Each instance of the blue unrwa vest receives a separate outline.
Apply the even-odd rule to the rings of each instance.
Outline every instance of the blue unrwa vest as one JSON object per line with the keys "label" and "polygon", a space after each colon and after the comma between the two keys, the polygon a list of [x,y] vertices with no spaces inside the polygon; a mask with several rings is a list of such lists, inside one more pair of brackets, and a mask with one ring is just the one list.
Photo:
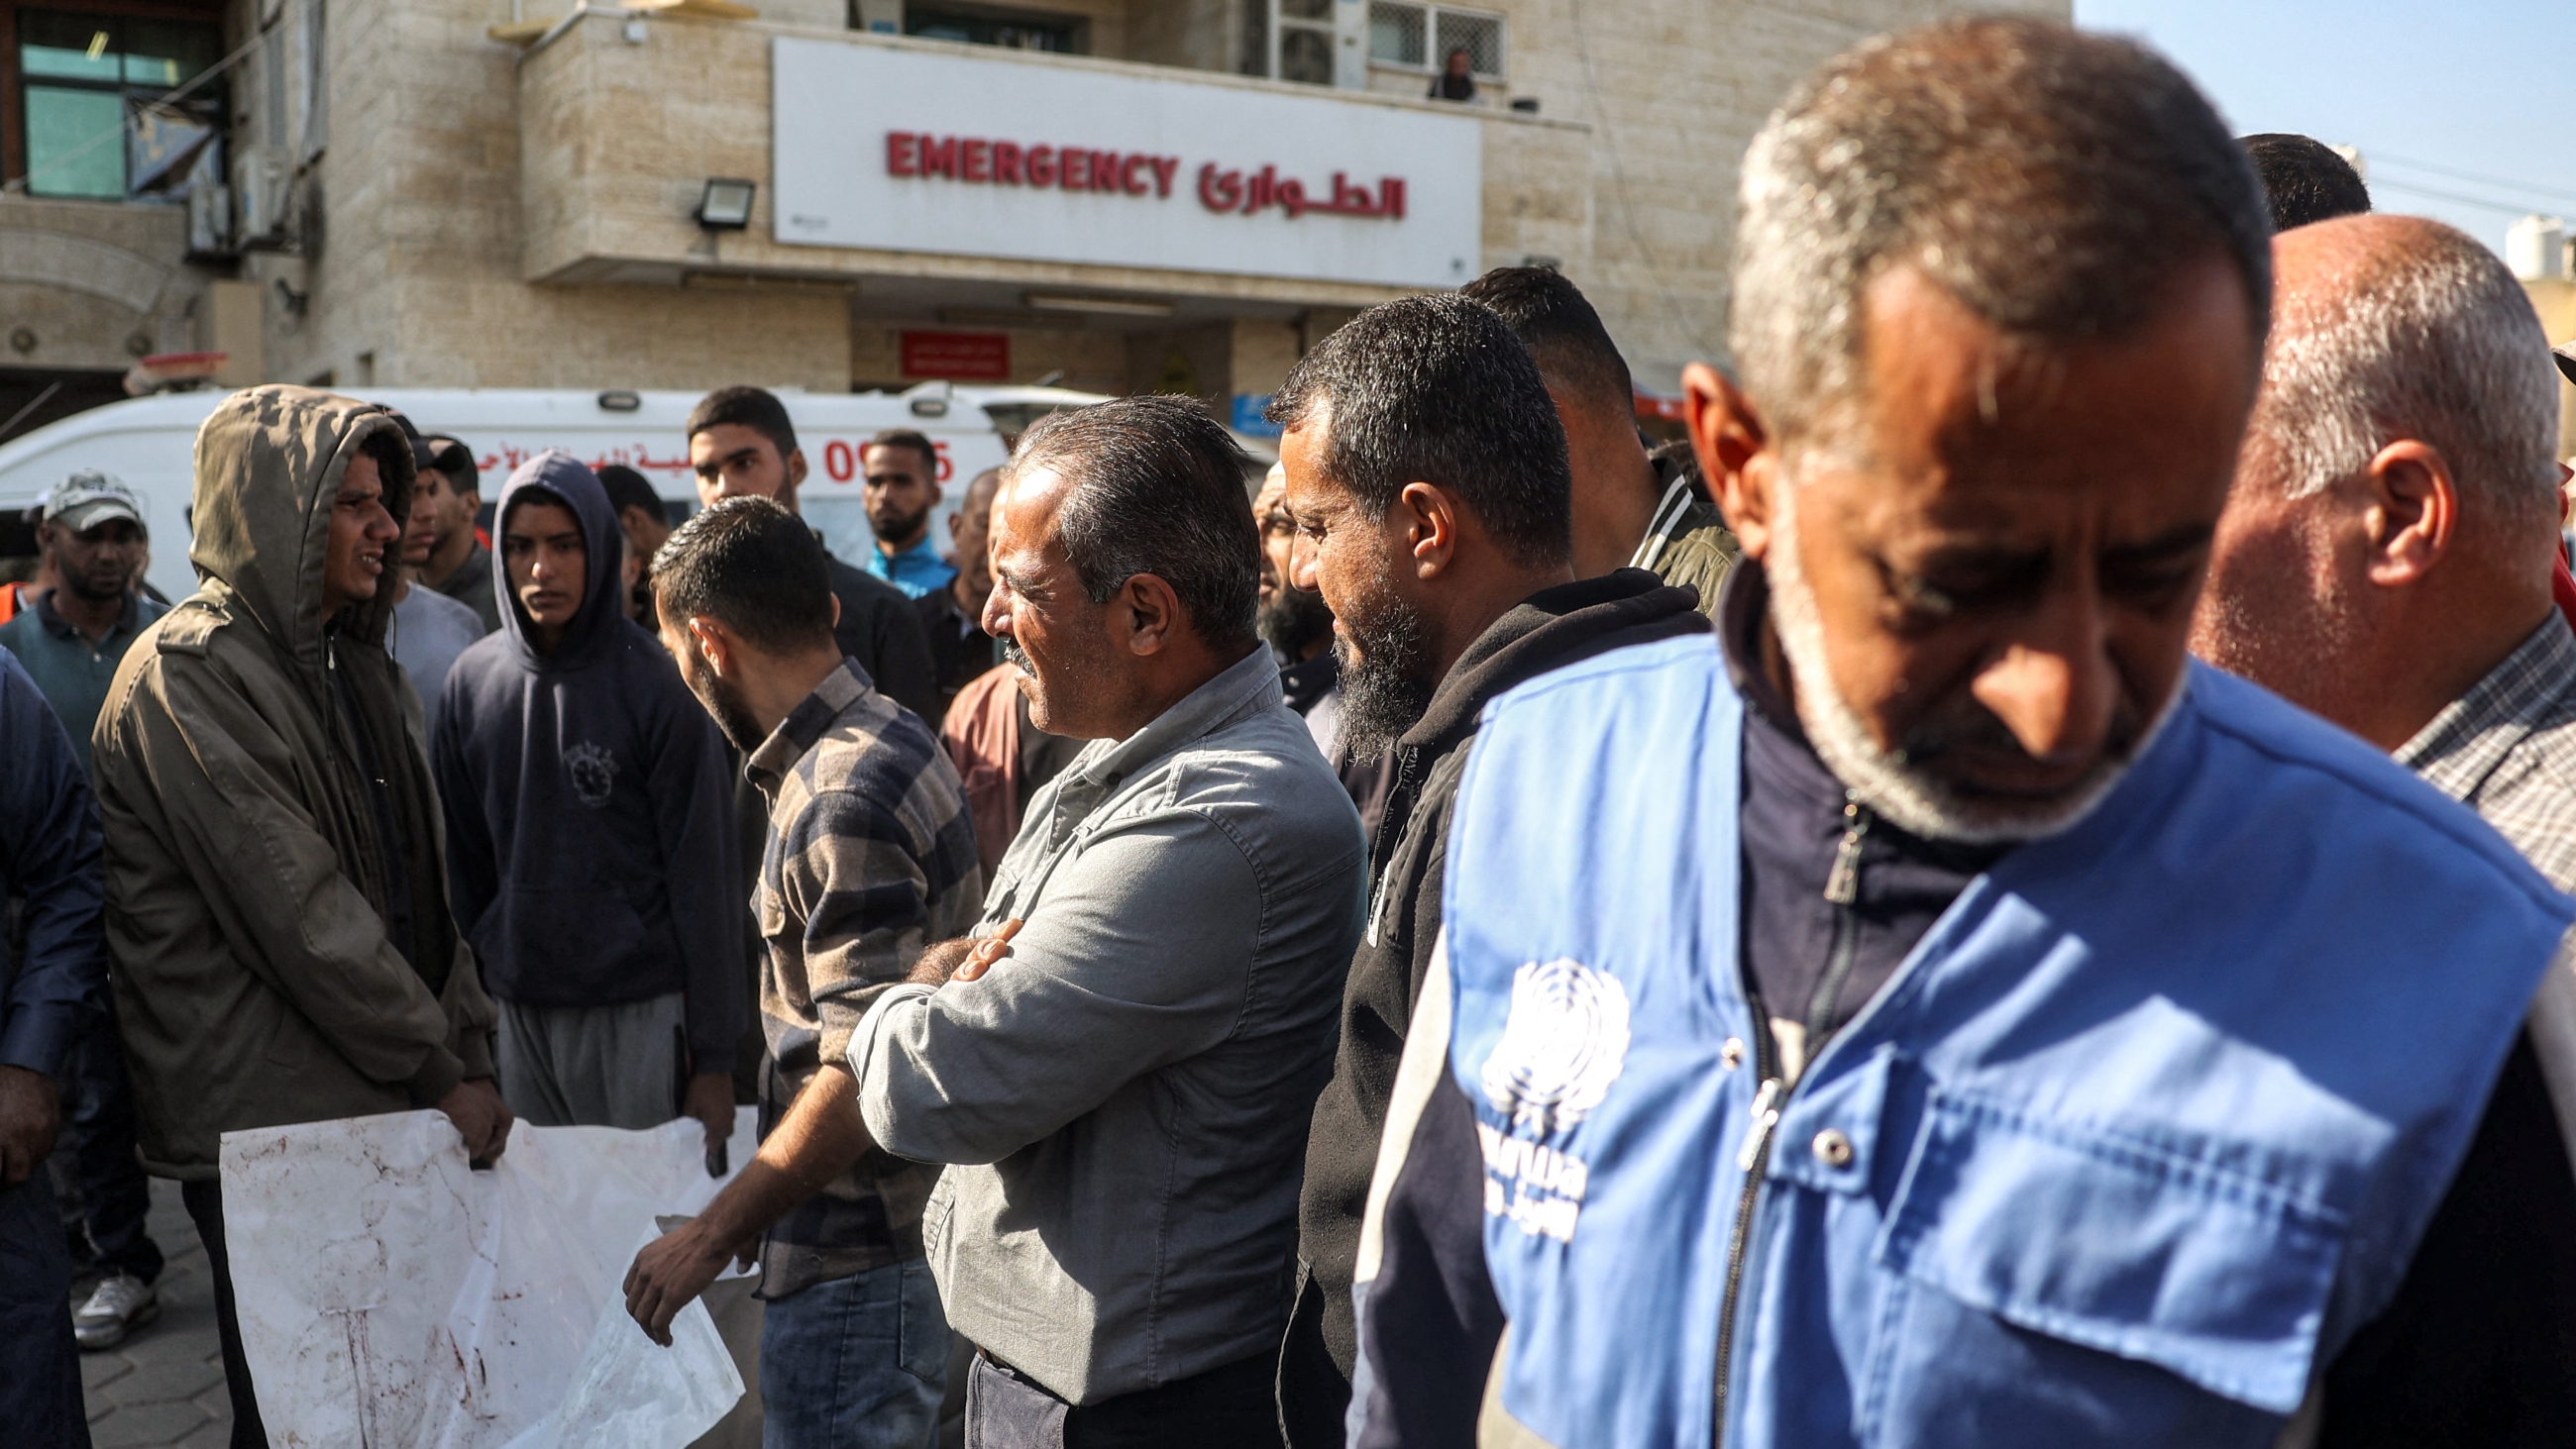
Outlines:
{"label": "blue unrwa vest", "polygon": [[[2169,722],[2110,797],[2073,830],[2016,852],[1964,891],[1880,994],[1780,1100],[1765,1092],[1738,964],[1740,703],[1706,637],[1621,651],[1516,689],[1491,706],[1462,788],[1444,911],[1455,1012],[1448,1069],[1476,1108],[1485,1161],[1485,1249],[1509,1326],[1500,1407],[1555,1446],[1708,1446],[1722,1414],[1729,1449],[1871,1446],[2270,1445],[2322,1362],[2387,1302],[2477,1127],[2486,1095],[2575,908],[2474,817],[2354,740],[2241,682],[2195,664]],[[1740,1273],[1729,1346],[1719,1343],[1731,1272]]]}

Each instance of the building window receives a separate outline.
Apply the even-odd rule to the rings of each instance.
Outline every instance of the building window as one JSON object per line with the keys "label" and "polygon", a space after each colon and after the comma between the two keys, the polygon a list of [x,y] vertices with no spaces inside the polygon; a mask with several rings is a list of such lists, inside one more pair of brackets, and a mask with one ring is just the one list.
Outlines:
{"label": "building window", "polygon": [[1461,48],[1469,54],[1471,74],[1482,79],[1500,79],[1504,74],[1504,21],[1497,15],[1437,5],[1413,4],[1403,0],[1372,0],[1369,11],[1370,58],[1374,64],[1435,72],[1445,66],[1448,55]]}
{"label": "building window", "polygon": [[174,103],[161,98],[200,76],[222,56],[220,25],[160,18],[18,10],[15,20],[20,82],[17,107],[28,192],[41,196],[115,200],[141,196],[178,197],[197,179],[220,179],[224,109],[220,82],[209,82]]}
{"label": "building window", "polygon": [[1086,19],[1057,12],[1019,11],[973,4],[926,5],[914,3],[905,5],[903,13],[903,33],[919,37],[1008,48],[1072,54],[1088,53]]}
{"label": "building window", "polygon": [[1241,73],[1327,86],[1335,83],[1333,0],[1243,0],[1245,27]]}

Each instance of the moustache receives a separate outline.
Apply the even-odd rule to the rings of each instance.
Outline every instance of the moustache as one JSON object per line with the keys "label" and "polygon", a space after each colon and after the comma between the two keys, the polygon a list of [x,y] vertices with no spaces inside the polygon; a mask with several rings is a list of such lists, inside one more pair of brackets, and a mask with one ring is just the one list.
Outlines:
{"label": "moustache", "polygon": [[[1957,708],[1917,723],[1898,741],[1897,758],[1908,765],[1926,765],[1948,756],[1963,753],[2029,758],[2028,751],[2005,723],[1982,705],[1967,699]],[[2144,717],[2124,700],[2115,710],[2104,741],[2103,758],[2113,763],[2132,757],[2148,726]]]}
{"label": "moustache", "polygon": [[1033,676],[1036,674],[1033,662],[1024,650],[1020,648],[1014,639],[1005,638],[1000,641],[1002,658],[1007,663]]}

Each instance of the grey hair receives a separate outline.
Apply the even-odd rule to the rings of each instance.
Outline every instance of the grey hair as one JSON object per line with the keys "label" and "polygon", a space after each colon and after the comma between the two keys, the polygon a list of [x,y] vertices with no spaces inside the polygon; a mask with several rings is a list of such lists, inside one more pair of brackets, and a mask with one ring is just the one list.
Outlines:
{"label": "grey hair", "polygon": [[1006,483],[1041,468],[1057,471],[1072,484],[1056,515],[1056,538],[1093,604],[1106,603],[1133,577],[1150,573],[1168,582],[1201,640],[1222,647],[1254,637],[1260,543],[1243,478],[1248,461],[1229,433],[1191,399],[1137,395],[1048,415],[1029,428],[1001,472]]}
{"label": "grey hair", "polygon": [[2419,438],[2442,452],[2472,509],[2482,503],[2509,526],[2555,518],[2559,497],[2554,455],[2559,423],[2559,383],[2544,330],[2523,288],[2500,259],[2473,238],[2440,223],[2419,222],[2403,244],[2371,246],[2350,286],[2285,307],[2269,346],[2252,430],[2278,453],[2280,485],[2290,498],[2308,498],[2361,471],[2380,450],[2399,438]]}
{"label": "grey hair", "polygon": [[2016,340],[2045,342],[2121,335],[2154,315],[2174,277],[2215,251],[2226,255],[2244,284],[2250,333],[2260,344],[2270,305],[2269,215],[2253,169],[2219,116],[2179,70],[2137,44],[2029,19],[1951,21],[1865,42],[1799,83],[1753,141],[1742,166],[1730,343],[1746,386],[1785,446],[1836,449],[1857,441],[1864,290],[1888,267],[1911,264],[1976,315]]}

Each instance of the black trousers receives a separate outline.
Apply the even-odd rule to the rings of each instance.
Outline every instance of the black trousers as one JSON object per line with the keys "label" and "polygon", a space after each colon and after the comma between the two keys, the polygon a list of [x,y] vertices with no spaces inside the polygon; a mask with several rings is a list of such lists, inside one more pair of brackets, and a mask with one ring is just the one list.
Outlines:
{"label": "black trousers", "polygon": [[979,1351],[967,1385],[966,1449],[1223,1449],[1281,1449],[1275,1398],[1275,1352],[1262,1352],[1184,1380],[1076,1407]]}
{"label": "black trousers", "polygon": [[221,1354],[233,1417],[230,1443],[233,1449],[266,1449],[267,1441],[243,1348],[227,1251],[219,1180],[188,1180],[181,1184],[182,1201],[197,1229],[206,1252],[214,1286]]}
{"label": "black trousers", "polygon": [[0,1193],[0,1444],[89,1447],[82,1382],[67,1298],[72,1275],[49,1181],[41,1166],[32,1178]]}

